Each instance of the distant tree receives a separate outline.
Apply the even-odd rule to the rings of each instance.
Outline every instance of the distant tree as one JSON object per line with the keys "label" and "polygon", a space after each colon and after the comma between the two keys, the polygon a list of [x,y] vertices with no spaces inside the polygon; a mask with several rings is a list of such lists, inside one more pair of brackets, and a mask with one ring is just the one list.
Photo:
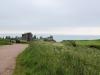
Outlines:
{"label": "distant tree", "polygon": [[35,34],[33,37],[33,40],[36,40],[37,38]]}
{"label": "distant tree", "polygon": [[56,42],[53,38],[52,34],[51,36],[50,36],[46,38],[44,38],[44,41],[51,41]]}
{"label": "distant tree", "polygon": [[18,36],[16,36],[15,39],[16,41],[18,38]]}
{"label": "distant tree", "polygon": [[20,37],[17,36],[13,39],[17,42],[15,43],[20,43],[20,39],[21,41]]}
{"label": "distant tree", "polygon": [[49,37],[51,41],[52,39],[53,41],[53,36],[52,35]]}
{"label": "distant tree", "polygon": [[5,37],[2,37],[2,39],[5,39]]}
{"label": "distant tree", "polygon": [[16,39],[16,43],[21,43],[19,39]]}
{"label": "distant tree", "polygon": [[40,39],[43,39],[42,35],[41,37],[40,35]]}
{"label": "distant tree", "polygon": [[10,36],[6,36],[6,38],[4,38],[10,40],[12,38]]}

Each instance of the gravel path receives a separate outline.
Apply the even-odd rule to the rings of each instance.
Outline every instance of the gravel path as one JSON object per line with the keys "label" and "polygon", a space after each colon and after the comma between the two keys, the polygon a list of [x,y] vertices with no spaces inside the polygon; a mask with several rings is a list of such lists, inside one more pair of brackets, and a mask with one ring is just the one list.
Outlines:
{"label": "gravel path", "polygon": [[26,44],[14,44],[12,45],[0,46],[0,75],[12,75],[12,73],[16,63],[16,58],[18,55],[19,54],[24,50],[25,50],[26,46],[27,47],[29,46]]}

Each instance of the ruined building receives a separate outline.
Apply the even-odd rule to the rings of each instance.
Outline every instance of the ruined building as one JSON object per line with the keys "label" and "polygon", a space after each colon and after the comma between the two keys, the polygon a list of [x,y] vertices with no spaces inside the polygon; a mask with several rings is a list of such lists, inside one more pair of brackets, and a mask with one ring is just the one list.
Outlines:
{"label": "ruined building", "polygon": [[22,35],[22,40],[31,41],[32,41],[33,34],[31,33],[25,33],[23,34]]}

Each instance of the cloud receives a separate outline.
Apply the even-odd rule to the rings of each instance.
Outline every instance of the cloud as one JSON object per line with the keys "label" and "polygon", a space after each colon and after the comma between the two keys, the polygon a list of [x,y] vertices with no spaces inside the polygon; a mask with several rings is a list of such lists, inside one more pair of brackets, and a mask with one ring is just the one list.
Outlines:
{"label": "cloud", "polygon": [[34,6],[36,6],[42,8],[40,7],[45,7],[43,8],[48,7],[55,7],[53,6],[57,7],[55,6],[59,7],[61,5],[62,1],[58,0],[32,0],[33,7]]}
{"label": "cloud", "polygon": [[[3,0],[1,1],[0,2],[0,32],[19,32],[30,31],[38,33],[47,33],[64,34],[72,34],[74,32],[76,33],[74,34],[96,34],[98,35],[99,33],[100,21],[100,2],[99,0],[12,0],[6,1],[8,0]],[[88,32],[88,30],[89,28],[91,32]],[[73,32],[71,33],[70,30],[73,30]],[[65,32],[67,33],[64,33]],[[80,32],[82,33],[79,33]]]}

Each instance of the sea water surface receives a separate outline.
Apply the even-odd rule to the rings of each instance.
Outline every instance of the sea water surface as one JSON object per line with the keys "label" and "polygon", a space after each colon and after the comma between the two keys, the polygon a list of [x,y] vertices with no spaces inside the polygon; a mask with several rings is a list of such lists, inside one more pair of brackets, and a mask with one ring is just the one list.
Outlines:
{"label": "sea water surface", "polygon": [[69,40],[93,40],[100,39],[100,35],[54,35],[54,39],[58,40],[56,41]]}

